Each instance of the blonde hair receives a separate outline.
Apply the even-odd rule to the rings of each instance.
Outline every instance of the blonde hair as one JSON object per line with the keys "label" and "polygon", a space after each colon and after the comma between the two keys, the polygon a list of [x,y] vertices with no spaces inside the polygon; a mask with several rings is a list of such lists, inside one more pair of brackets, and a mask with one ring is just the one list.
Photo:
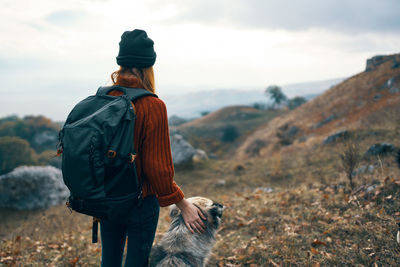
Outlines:
{"label": "blonde hair", "polygon": [[128,87],[143,88],[155,94],[155,86],[154,71],[152,66],[148,68],[128,68],[120,66],[120,69],[116,71],[111,74],[111,78],[113,85],[119,85]]}

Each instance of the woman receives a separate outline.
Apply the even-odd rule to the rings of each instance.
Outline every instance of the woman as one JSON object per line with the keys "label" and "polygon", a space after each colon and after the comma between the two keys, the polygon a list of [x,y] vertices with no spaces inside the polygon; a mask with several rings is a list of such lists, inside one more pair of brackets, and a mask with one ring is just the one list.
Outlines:
{"label": "woman", "polygon": [[[166,108],[165,104],[159,99],[155,97],[143,97],[133,103],[137,116],[135,125],[134,142],[137,152],[136,163],[139,179],[144,179],[143,190],[143,204],[132,211],[131,217],[127,225],[101,220],[102,262],[102,266],[121,266],[126,238],[128,236],[128,245],[125,266],[147,266],[148,258],[155,234],[159,213],[159,208],[175,204],[180,209],[187,228],[193,233],[203,232],[205,226],[202,220],[206,219],[198,208],[185,200],[183,192],[173,180],[174,170],[171,153]],[[111,78],[114,85],[136,88],[143,88],[155,94],[155,86],[153,66],[157,57],[153,47],[153,43],[144,30],[136,30],[124,32],[121,37],[119,53],[117,57],[117,63],[121,66],[119,70],[112,73]],[[114,89],[110,94],[116,96],[123,93]]]}

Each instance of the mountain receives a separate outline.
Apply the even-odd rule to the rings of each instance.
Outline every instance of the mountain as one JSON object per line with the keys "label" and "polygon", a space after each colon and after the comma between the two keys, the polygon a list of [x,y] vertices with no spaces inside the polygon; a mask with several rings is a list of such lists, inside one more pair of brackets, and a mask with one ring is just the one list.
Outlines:
{"label": "mountain", "polygon": [[[268,100],[264,93],[264,89],[253,90],[235,89],[219,89],[212,91],[202,91],[178,95],[165,95],[163,98],[167,105],[169,117],[174,115],[185,118],[192,118],[199,117],[202,112],[213,112],[225,106],[240,105],[250,105],[256,103],[263,103],[267,104]],[[337,78],[339,79],[334,79],[301,83],[291,84],[281,86],[283,91],[288,97],[301,96],[311,99],[325,91],[327,89],[343,80],[343,78]]]}
{"label": "mountain", "polygon": [[[238,158],[247,158],[251,156],[266,156],[278,148],[282,150],[316,146],[323,143],[326,138],[340,131],[364,131],[364,135],[382,135],[378,137],[384,141],[388,137],[384,132],[391,130],[397,122],[400,111],[400,54],[385,56],[377,56],[367,60],[366,71],[349,78],[310,101],[296,109],[280,115],[260,127],[248,137],[238,149]],[[261,143],[263,147],[259,147],[256,154],[251,153],[253,147]]]}

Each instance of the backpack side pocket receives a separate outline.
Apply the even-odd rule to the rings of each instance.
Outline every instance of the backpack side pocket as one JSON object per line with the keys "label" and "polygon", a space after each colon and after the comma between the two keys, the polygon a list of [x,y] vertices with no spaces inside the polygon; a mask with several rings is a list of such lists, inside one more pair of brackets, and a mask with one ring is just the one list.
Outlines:
{"label": "backpack side pocket", "polygon": [[63,139],[63,152],[62,169],[64,181],[68,188],[73,192],[76,197],[87,198],[95,198],[104,196],[104,157],[102,152],[102,148],[100,134],[98,131],[88,128],[72,127],[74,128],[64,128]]}

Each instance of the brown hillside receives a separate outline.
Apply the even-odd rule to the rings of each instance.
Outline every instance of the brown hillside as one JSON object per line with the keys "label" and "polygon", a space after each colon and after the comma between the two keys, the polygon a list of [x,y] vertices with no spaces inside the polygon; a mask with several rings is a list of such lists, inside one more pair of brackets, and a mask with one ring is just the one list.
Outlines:
{"label": "brown hillside", "polygon": [[263,111],[258,110],[248,106],[228,106],[200,118],[186,123],[179,126],[179,128],[192,127],[197,127],[208,124],[213,123],[222,122],[226,122],[227,120],[238,119],[245,119],[247,115],[254,115],[263,114]]}
{"label": "brown hillside", "polygon": [[277,148],[286,149],[290,147],[291,150],[299,147],[310,146],[321,144],[326,137],[338,131],[343,130],[365,129],[369,130],[375,127],[384,127],[384,121],[391,115],[400,113],[400,54],[390,55],[391,56],[377,57],[368,60],[367,68],[368,72],[362,72],[344,81],[313,100],[292,111],[278,116],[265,124],[248,137],[238,149],[238,157],[242,159],[251,156],[251,148],[261,141],[266,145],[260,149],[258,155],[263,156],[270,154]]}

